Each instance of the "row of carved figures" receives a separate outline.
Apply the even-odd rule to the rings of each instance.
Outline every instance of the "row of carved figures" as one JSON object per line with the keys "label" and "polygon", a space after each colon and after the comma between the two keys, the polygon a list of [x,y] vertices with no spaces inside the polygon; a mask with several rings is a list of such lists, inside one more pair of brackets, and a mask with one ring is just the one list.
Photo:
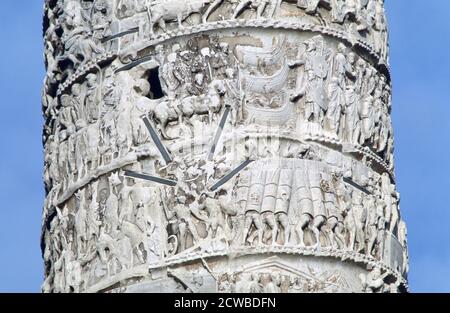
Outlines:
{"label": "row of carved figures", "polygon": [[[153,221],[151,210],[155,210],[155,196],[151,188],[141,184],[130,184],[125,177],[121,177],[116,173],[107,178],[96,181],[76,193],[72,202],[56,208],[57,213],[50,223],[49,228],[44,235],[45,248],[44,253],[47,280],[43,289],[53,287],[56,291],[63,292],[78,291],[96,283],[99,279],[112,276],[141,264],[145,264],[149,261],[158,261],[162,255],[162,248],[159,242],[160,226]],[[86,277],[87,273],[93,277]]]}
{"label": "row of carved figures", "polygon": [[62,81],[79,67],[85,64],[96,56],[106,52],[110,49],[111,42],[105,42],[105,39],[112,35],[111,24],[113,21],[111,2],[107,0],[86,1],[82,0],[67,0],[63,1],[55,1],[47,3],[47,10],[44,17],[44,28],[45,50],[47,69],[47,85],[54,85]]}
{"label": "row of carved figures", "polygon": [[[177,190],[169,192],[164,206],[170,227],[168,237],[173,239],[177,246],[173,252],[179,253],[193,246],[201,246],[205,241],[221,241],[220,248],[233,244],[244,245],[310,245],[315,247],[326,246],[357,251],[382,259],[385,232],[389,231],[402,237],[403,229],[399,229],[398,197],[394,185],[383,183],[383,193],[380,189],[369,186],[374,182],[367,180],[368,188],[373,188],[373,193],[368,194],[348,185],[336,177],[326,179],[318,171],[305,169],[298,171],[284,170],[266,171],[259,169],[255,171],[241,173],[233,190],[221,190],[216,193],[200,193],[193,198],[186,195],[186,191],[176,196]],[[205,225],[202,229],[198,227],[198,223]],[[312,237],[307,237],[306,232],[310,232]],[[197,192],[190,190],[194,196]]]}
{"label": "row of carved figures", "polygon": [[[156,75],[142,74],[143,78],[152,81],[153,85],[149,86],[141,81],[137,82],[130,91],[135,93],[139,92],[141,96],[157,100],[165,97],[154,111],[155,118],[165,125],[170,121],[179,119],[179,114],[189,115],[191,110],[198,111],[202,109],[215,99],[214,93],[223,95],[225,87],[217,84],[217,80],[224,80],[229,77],[234,78],[234,73],[230,73],[231,69],[226,70],[232,61],[228,44],[219,42],[216,38],[212,38],[207,48],[199,51],[198,43],[189,40],[183,50],[179,44],[173,45],[165,56],[164,46],[156,46],[155,60],[160,67],[156,71]],[[83,83],[76,83],[71,86],[70,90],[58,97],[53,97],[47,93],[43,99],[43,109],[46,120],[46,136],[55,133],[55,129],[66,129],[71,133],[82,128],[87,124],[96,122],[100,117],[104,117],[110,111],[117,108],[122,100],[130,102],[137,99],[128,96],[124,89],[123,83],[139,80],[140,77],[130,76],[126,72],[121,74],[128,76],[119,83],[120,75],[112,75],[109,68],[86,75]],[[173,100],[177,98],[184,103],[169,103],[163,100]],[[182,106],[187,108],[176,108]],[[212,84],[213,79],[216,83]]]}
{"label": "row of carved figures", "polygon": [[[289,182],[289,175],[265,182],[263,194],[258,195],[259,187],[251,184],[251,177],[260,177],[260,170],[252,172],[249,178],[246,173],[239,177],[232,191],[223,188],[216,193],[204,193],[192,203],[188,203],[186,197],[180,196],[174,202],[163,196],[160,205],[158,199],[161,195],[157,190],[139,182],[130,182],[116,173],[107,178],[94,182],[77,192],[73,201],[57,208],[57,214],[50,223],[49,229],[45,235],[45,247],[44,256],[47,266],[48,285],[52,279],[66,279],[53,284],[79,290],[85,283],[91,283],[105,276],[113,276],[136,265],[159,261],[164,255],[172,256],[196,246],[210,252],[234,245],[278,245],[330,247],[363,253],[382,259],[386,230],[395,233],[403,245],[406,240],[406,230],[398,215],[398,199],[395,190],[385,177],[381,179],[381,190],[369,194],[347,185],[336,177],[323,178],[310,172],[295,173],[294,181]],[[154,210],[164,212],[167,218],[167,227],[161,226],[155,216]],[[97,276],[87,279],[82,273],[86,272],[89,266],[99,268],[89,273]],[[271,189],[275,194],[274,202],[270,194]],[[162,235],[163,228],[168,230],[167,235]],[[312,237],[304,236],[308,230]],[[263,206],[272,203],[272,208]],[[167,243],[163,244],[163,238],[167,238]],[[232,197],[225,192],[231,192]]]}
{"label": "row of carved figures", "polygon": [[[300,103],[298,111],[303,121],[321,124],[323,128],[338,135],[346,142],[369,146],[392,167],[393,141],[393,134],[390,116],[391,105],[390,86],[385,77],[352,51],[347,54],[347,48],[340,43],[335,53],[327,46],[323,37],[319,35],[305,41],[298,47],[297,58],[289,62],[290,69],[297,72],[297,85],[291,96],[291,101]],[[156,46],[155,59],[159,67],[156,81],[152,80],[152,84],[158,84],[161,94],[156,97],[162,98],[150,105],[155,121],[160,123],[162,135],[167,139],[166,127],[170,122],[177,121],[183,116],[199,113],[208,113],[210,122],[212,113],[219,112],[224,103],[231,106],[234,121],[242,118],[244,110],[242,100],[245,96],[251,100],[251,93],[243,95],[247,92],[242,84],[245,73],[251,66],[242,63],[236,68],[236,59],[226,42],[221,42],[216,38],[210,38],[209,47],[200,49],[197,37],[188,42],[184,48],[175,43],[167,52],[163,46]],[[70,132],[83,127],[85,123],[92,123],[123,101],[131,101],[136,99],[122,99],[114,78],[108,78],[104,83],[101,74],[88,74],[85,83],[72,85],[71,94],[63,94],[59,100],[50,98],[44,102],[47,121],[46,134],[55,134],[55,129],[66,129]],[[155,86],[143,86],[142,98],[156,98],[154,92]]]}
{"label": "row of carved figures", "polygon": [[339,135],[347,142],[363,145],[370,145],[378,153],[391,154],[392,143],[388,144],[393,136],[390,116],[391,102],[390,87],[385,77],[381,75],[353,52],[348,52],[344,44],[339,44],[337,50],[334,54],[328,49],[322,36],[316,36],[304,42],[304,49],[299,49],[298,59],[289,64],[294,68],[300,68],[297,80],[298,87],[291,100],[295,101],[300,98],[304,97],[304,120],[319,123],[326,129]]}
{"label": "row of carved figures", "polygon": [[[391,89],[386,77],[382,75],[373,67],[353,52],[348,50],[345,45],[339,44],[336,50],[329,48],[323,36],[318,35],[304,41],[297,49],[296,58],[289,61],[289,66],[295,73],[295,87],[290,92],[290,101],[297,103],[297,114],[300,124],[308,123],[318,124],[325,130],[336,135],[345,142],[363,146],[368,146],[388,163],[392,167],[393,141],[393,133],[390,116],[391,108]],[[248,65],[241,63],[241,79],[253,83],[243,87],[247,102],[251,102],[258,95],[253,90],[260,88],[254,81],[255,74],[250,76],[245,72],[258,72],[257,65]],[[278,93],[283,92],[287,88],[286,83],[280,88],[276,88]],[[271,104],[260,102],[260,106],[269,109]],[[259,74],[262,79],[266,76]],[[268,76],[273,80],[273,76]]]}
{"label": "row of carved figures", "polygon": [[[165,30],[165,22],[177,20],[181,25],[182,21],[193,13],[203,13],[204,23],[211,14],[220,9],[220,5],[231,0],[178,0],[148,1],[118,0],[115,6],[111,1],[103,0],[88,1],[80,0],[58,1],[48,3],[44,21],[46,53],[46,59],[48,70],[47,78],[50,85],[55,85],[73,73],[75,69],[97,56],[111,49],[112,43],[108,40],[113,34],[112,26],[115,19],[114,10],[118,18],[133,16],[136,12],[143,12],[148,19],[147,26],[140,25],[141,32],[145,30],[149,33],[153,33],[154,24]],[[289,0],[300,8],[305,9],[308,14],[319,15],[317,8],[326,3],[332,10],[332,21],[336,23],[342,23],[347,20],[357,20],[357,31],[361,33],[374,30],[374,40],[377,51],[381,51],[385,55],[387,51],[383,51],[387,45],[385,16],[382,0],[349,1],[335,0],[328,1],[310,0]],[[230,2],[237,2],[232,17],[237,18],[245,9],[256,8],[259,18],[272,7],[278,4],[271,0],[244,0]]]}

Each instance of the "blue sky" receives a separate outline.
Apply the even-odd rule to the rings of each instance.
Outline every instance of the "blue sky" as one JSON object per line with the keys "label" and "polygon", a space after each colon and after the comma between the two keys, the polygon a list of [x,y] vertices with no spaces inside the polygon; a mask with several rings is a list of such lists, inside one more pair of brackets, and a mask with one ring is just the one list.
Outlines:
{"label": "blue sky", "polygon": [[[396,133],[396,171],[398,186],[402,196],[401,205],[403,215],[409,226],[410,267],[410,287],[413,292],[450,292],[450,200],[450,164],[448,155],[450,146],[450,0],[385,0],[390,26],[391,62],[394,85],[393,120]],[[41,210],[43,199],[42,174],[43,155],[41,144],[41,128],[40,95],[44,73],[42,53],[41,1],[35,0],[29,1],[3,0],[0,12],[0,82],[1,107],[0,120],[0,292],[38,292],[43,278],[43,269],[39,245]]]}

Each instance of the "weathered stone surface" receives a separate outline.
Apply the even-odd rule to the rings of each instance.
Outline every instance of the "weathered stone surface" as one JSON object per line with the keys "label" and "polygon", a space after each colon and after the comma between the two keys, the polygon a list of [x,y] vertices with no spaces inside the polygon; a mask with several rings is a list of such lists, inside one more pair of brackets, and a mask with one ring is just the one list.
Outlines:
{"label": "weathered stone surface", "polygon": [[391,84],[389,72],[387,34],[383,0],[46,0],[44,24],[47,76],[43,93],[46,200],[43,213],[42,244],[46,275],[43,292],[406,292],[408,264],[406,228],[399,211],[399,196],[395,187],[391,109]]}

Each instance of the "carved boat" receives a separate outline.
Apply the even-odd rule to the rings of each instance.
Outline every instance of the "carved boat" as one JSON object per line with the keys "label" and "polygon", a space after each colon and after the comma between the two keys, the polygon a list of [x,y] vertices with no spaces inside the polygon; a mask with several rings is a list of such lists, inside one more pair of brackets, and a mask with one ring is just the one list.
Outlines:
{"label": "carved boat", "polygon": [[289,72],[289,67],[287,63],[288,62],[284,62],[280,70],[276,73],[270,76],[261,76],[251,75],[243,71],[242,73],[244,85],[244,90],[247,91],[265,94],[275,94],[280,92],[286,84],[288,78]]}
{"label": "carved boat", "polygon": [[279,44],[275,44],[275,46],[270,50],[258,47],[248,46],[236,46],[236,54],[239,61],[243,64],[251,66],[257,66],[261,64],[268,66],[280,63],[285,54],[286,46],[286,37],[284,36],[278,39]]}

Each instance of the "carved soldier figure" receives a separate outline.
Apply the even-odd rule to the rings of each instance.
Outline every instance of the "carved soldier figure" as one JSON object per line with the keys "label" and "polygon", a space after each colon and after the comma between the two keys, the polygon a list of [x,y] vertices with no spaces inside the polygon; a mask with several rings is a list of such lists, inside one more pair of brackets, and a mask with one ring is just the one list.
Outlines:
{"label": "carved soldier figure", "polygon": [[297,189],[296,196],[297,194],[297,200],[294,204],[294,209],[299,212],[296,214],[298,217],[295,228],[299,238],[299,244],[301,247],[305,247],[304,238],[304,231],[310,224],[314,218],[314,210],[312,197],[311,190],[309,184],[308,173],[308,169],[305,164],[301,169],[297,170],[295,177],[295,185]]}
{"label": "carved soldier figure", "polygon": [[72,85],[71,92],[71,96],[70,98],[71,102],[70,106],[74,108],[76,115],[77,119],[75,123],[78,130],[82,128],[82,121],[86,118],[84,105],[84,101],[82,97],[82,90],[81,85],[76,83]]}
{"label": "carved soldier figure", "polygon": [[180,81],[180,76],[177,71],[177,52],[171,52],[167,57],[167,61],[162,67],[161,76],[163,84],[163,89],[170,100],[175,99],[177,95],[176,91],[181,85],[182,81]]}
{"label": "carved soldier figure", "polygon": [[359,114],[360,118],[361,132],[359,143],[363,145],[368,141],[369,141],[374,131],[374,125],[375,127],[374,120],[373,103],[374,99],[373,95],[370,93],[364,97],[360,103]]}
{"label": "carved soldier figure", "polygon": [[86,252],[88,236],[87,238],[87,214],[85,196],[84,190],[79,190],[75,195],[76,200],[76,204],[77,210],[75,216],[75,231],[76,237],[77,255],[81,256]]}
{"label": "carved soldier figure", "polygon": [[255,234],[258,240],[259,246],[262,242],[263,232],[263,227],[260,215],[263,198],[264,188],[263,182],[265,181],[265,171],[261,170],[252,170],[250,187],[249,189],[247,205],[245,211],[245,220],[242,241],[243,246],[251,238],[248,238],[253,226]]}
{"label": "carved soldier figure", "polygon": [[88,191],[89,195],[88,200],[90,201],[87,210],[87,215],[86,219],[87,223],[87,234],[88,242],[92,243],[96,242],[96,240],[99,236],[99,229],[102,224],[100,220],[100,216],[98,199],[98,186],[99,182],[97,181],[92,183],[88,187]]}
{"label": "carved soldier figure", "polygon": [[[291,225],[288,216],[291,196],[291,192],[293,176],[293,172],[289,169],[282,169],[280,175],[280,179],[279,186],[277,192],[277,196],[275,208],[275,215],[277,226],[278,233],[280,234],[280,239],[282,236],[285,244],[287,244],[291,233],[290,226]],[[275,240],[276,243],[276,237]]]}
{"label": "carved soldier figure", "polygon": [[364,198],[364,206],[367,213],[367,222],[365,231],[366,231],[367,244],[366,255],[373,255],[373,250],[376,245],[378,236],[378,218],[375,196],[369,195]]}
{"label": "carved soldier figure", "polygon": [[245,170],[239,173],[236,184],[235,189],[235,200],[237,211],[237,215],[232,219],[234,232],[234,242],[238,241],[240,242],[246,239],[242,239],[244,228],[245,216],[248,197],[248,193],[250,185],[250,179],[251,171]]}
{"label": "carved soldier figure", "polygon": [[69,136],[75,132],[76,131],[75,124],[78,118],[77,117],[76,111],[74,107],[72,105],[71,98],[69,95],[65,94],[61,96],[61,103],[62,107],[60,111],[59,112],[59,121],[62,126],[66,129]]}
{"label": "carved soldier figure", "polygon": [[198,212],[194,213],[194,209],[186,205],[186,197],[181,196],[176,200],[177,202],[170,211],[164,204],[165,211],[168,220],[176,219],[175,220],[177,224],[178,237],[180,248],[180,253],[186,249],[186,244],[188,232],[191,233],[194,240],[194,244],[198,243],[200,239],[195,225],[193,222],[193,218],[194,214],[196,217],[202,216]]}
{"label": "carved soldier figure", "polygon": [[119,107],[115,122],[117,129],[117,135],[116,142],[118,149],[119,157],[125,156],[129,151],[132,145],[132,135],[131,114],[129,104],[123,103],[119,105]]}
{"label": "carved soldier figure", "polygon": [[317,164],[308,171],[309,182],[309,186],[310,186],[313,204],[314,219],[310,225],[310,228],[314,234],[315,238],[315,242],[314,248],[320,247],[320,233],[327,220],[325,207],[324,203],[324,199],[323,190],[324,189],[322,172]]}
{"label": "carved soldier figure", "polygon": [[111,179],[115,182],[112,182],[116,185],[122,184],[122,188],[118,197],[119,199],[119,225],[126,221],[132,222],[133,218],[133,211],[134,205],[132,197],[133,188],[127,184],[127,177],[122,182],[118,176],[112,176]]}
{"label": "carved soldier figure", "polygon": [[75,151],[76,165],[76,173],[78,174],[77,179],[83,178],[86,173],[90,169],[86,168],[86,162],[87,162],[91,156],[87,154],[90,152],[87,139],[87,134],[86,129],[83,129],[78,132],[77,132],[75,137],[76,139]]}
{"label": "carved soldier figure", "polygon": [[113,237],[117,233],[117,229],[119,224],[119,205],[118,188],[120,180],[118,178],[118,174],[111,174],[117,177],[108,177],[109,187],[109,194],[106,200],[106,205],[104,213],[103,211],[104,218],[104,222],[105,232]]}
{"label": "carved soldier figure", "polygon": [[[279,168],[274,170],[268,170],[266,175],[263,200],[261,207],[260,213],[262,225],[264,228],[262,231],[263,236],[263,240],[266,239],[266,234],[270,234],[271,241],[269,242],[270,246],[276,242],[276,238],[278,231],[278,224],[275,218],[275,213],[277,197],[277,191],[279,183],[280,176],[280,172]],[[266,233],[267,228],[271,230],[270,233]]]}
{"label": "carved soldier figure", "polygon": [[327,231],[331,246],[335,248],[343,248],[345,245],[345,239],[343,235],[343,217],[341,213],[340,206],[337,193],[339,188],[340,183],[334,175],[333,175],[332,179],[324,181],[322,184],[324,196],[324,204],[327,211],[327,225],[328,231]]}
{"label": "carved soldier figure", "polygon": [[[67,131],[64,130],[59,133],[59,142],[58,147],[59,149],[57,154],[58,156],[57,163],[55,159],[54,164],[50,163],[50,167],[53,173],[55,180],[60,180],[65,186],[70,182],[70,178],[72,173],[69,164],[68,160],[69,156],[69,142],[67,139]],[[58,167],[58,171],[55,171],[54,167]]]}
{"label": "carved soldier figure", "polygon": [[88,35],[88,30],[82,19],[80,2],[72,1],[65,3],[64,13],[61,17],[61,23],[63,31],[62,41],[64,44],[65,55],[61,56],[57,61],[62,61],[66,59],[70,60],[73,64],[74,68],[86,63],[96,54],[99,54],[103,52]]}
{"label": "carved soldier figure", "polygon": [[332,75],[331,80],[328,86],[328,93],[329,103],[326,115],[328,121],[328,125],[331,131],[338,133],[340,126],[341,113],[346,104],[345,91],[346,93],[346,79],[348,75],[352,77],[356,74],[352,72],[352,68],[349,64],[345,55],[346,47],[343,43],[338,44],[338,51],[333,60],[331,68],[332,68]]}
{"label": "carved soldier figure", "polygon": [[[322,36],[318,35],[304,42],[306,49],[302,58],[301,56],[295,61],[290,63],[290,68],[298,67],[304,65],[304,70],[306,74],[306,78],[304,84],[300,86],[300,77],[303,75],[299,72],[297,80],[297,89],[291,97],[291,101],[297,101],[300,97],[305,97],[305,120],[317,123],[322,124],[323,118],[328,106],[327,101],[328,101],[324,87],[324,82],[328,73],[327,56],[330,52],[326,47]],[[301,53],[301,49],[299,49],[299,53]]]}
{"label": "carved soldier figure", "polygon": [[100,116],[99,103],[97,85],[98,85],[97,80],[97,74],[89,74],[86,78],[86,84],[87,89],[86,93],[85,104],[87,118],[90,123],[94,122],[98,120]]}
{"label": "carved soldier figure", "polygon": [[377,227],[378,228],[377,237],[376,241],[378,246],[378,259],[382,260],[384,255],[384,249],[385,235],[386,229],[385,208],[385,204],[382,198],[381,199],[381,194],[378,194],[377,203],[376,201],[377,208],[376,206],[378,222]]}
{"label": "carved soldier figure", "polygon": [[141,79],[136,82],[134,86],[135,96],[133,107],[131,110],[131,120],[134,122],[131,124],[133,137],[133,145],[138,146],[148,143],[150,138],[149,136],[149,132],[142,118],[143,116],[147,116],[153,106],[152,101],[146,97],[150,91],[150,84],[145,80]]}
{"label": "carved soldier figure", "polygon": [[99,124],[90,124],[86,129],[86,143],[85,148],[87,152],[86,155],[85,164],[87,165],[88,169],[92,170],[99,166],[100,166],[99,159],[100,134]]}
{"label": "carved soldier figure", "polygon": [[215,194],[211,193],[203,193],[200,198],[202,203],[197,210],[203,210],[208,213],[207,228],[208,238],[215,239],[217,236],[218,229],[220,228],[225,232],[225,220],[223,214],[222,209],[218,200]]}
{"label": "carved soldier figure", "polygon": [[269,280],[267,284],[264,287],[264,293],[280,293],[281,291],[281,290],[278,285],[280,283],[280,279],[279,275],[271,274],[269,274],[267,275]]}
{"label": "carved soldier figure", "polygon": [[348,55],[348,63],[349,71],[354,74],[349,77],[349,75],[346,76],[345,93],[345,107],[342,109],[344,110],[343,137],[347,142],[354,143],[354,140],[356,129],[358,126],[358,110],[359,92],[358,88],[359,80],[358,70],[356,64],[356,54],[351,51]]}
{"label": "carved soldier figure", "polygon": [[358,247],[357,251],[359,252],[364,251],[365,247],[365,226],[367,218],[367,212],[365,207],[363,203],[364,199],[363,192],[359,190],[354,189],[352,193],[352,212],[349,214],[352,214],[355,222],[355,236],[356,242],[350,242],[350,250],[354,250],[355,243],[357,243]]}

